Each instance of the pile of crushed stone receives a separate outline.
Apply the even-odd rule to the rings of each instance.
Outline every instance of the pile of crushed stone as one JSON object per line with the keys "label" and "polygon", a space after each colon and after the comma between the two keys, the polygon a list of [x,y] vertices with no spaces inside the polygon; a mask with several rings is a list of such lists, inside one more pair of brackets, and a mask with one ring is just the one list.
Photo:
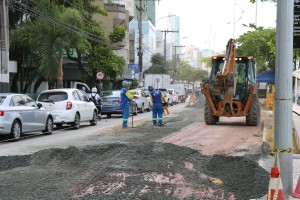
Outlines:
{"label": "pile of crushed stone", "polygon": [[[53,149],[43,150],[32,155],[20,156],[0,157],[1,162],[0,175],[1,181],[0,185],[1,199],[27,200],[40,199],[138,199],[170,200],[175,199],[246,199],[263,197],[267,192],[269,174],[260,167],[256,162],[244,157],[208,156],[203,155],[197,151],[189,148],[164,143],[148,142],[150,143],[114,144],[109,144],[98,146],[91,146],[81,149],[70,147],[66,149]],[[218,185],[213,182],[214,177],[222,180],[224,184]]]}
{"label": "pile of crushed stone", "polygon": [[235,194],[236,199],[256,199],[263,196],[267,193],[268,189],[269,179],[269,173],[266,171],[255,162],[247,158],[238,156],[238,157],[225,156],[221,155],[214,155],[207,165],[207,170],[209,170],[209,175],[217,177],[221,179],[224,183],[224,189],[231,191]]}

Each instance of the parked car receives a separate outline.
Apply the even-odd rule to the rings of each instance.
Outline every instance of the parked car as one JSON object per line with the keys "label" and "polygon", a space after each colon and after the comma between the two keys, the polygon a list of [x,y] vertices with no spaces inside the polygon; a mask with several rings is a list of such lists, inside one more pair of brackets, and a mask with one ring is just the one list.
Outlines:
{"label": "parked car", "polygon": [[152,108],[152,103],[150,99],[150,91],[148,90],[144,90],[145,95],[146,93],[146,97],[149,101],[150,105],[150,111]]}
{"label": "parked car", "polygon": [[72,88],[65,88],[61,89],[56,89],[46,90],[40,93],[36,101],[43,104],[44,108],[51,112],[53,117],[54,123],[58,128],[62,128],[63,124],[68,124],[77,129],[80,127],[80,122],[88,121],[92,125],[96,125],[98,120],[98,112],[96,107],[93,102],[89,100],[89,99],[81,90]]}
{"label": "parked car", "polygon": [[149,112],[150,112],[151,108],[150,101],[147,97],[146,93],[140,89],[136,89],[137,93],[134,97],[133,101],[135,101],[137,105],[137,109],[142,113],[144,113],[145,110]]}
{"label": "parked car", "polygon": [[42,104],[38,103],[38,104],[30,97],[28,95],[22,94],[0,93],[0,134],[5,135],[9,135],[11,139],[17,140],[25,133],[36,131],[41,131],[47,134],[51,134],[53,129],[53,118],[51,114],[42,107]]}
{"label": "parked car", "polygon": [[[112,114],[117,114],[122,115],[121,98],[120,90],[113,90],[111,91],[103,91],[101,95],[102,97],[102,109],[101,111],[102,115],[107,115],[107,117],[111,117]],[[138,110],[137,109],[137,105],[135,101],[131,101],[131,106],[130,111],[133,115],[137,115]]]}
{"label": "parked car", "polygon": [[174,89],[167,89],[169,94],[170,94],[172,100],[172,104],[177,104],[179,100],[178,94],[176,93]]}

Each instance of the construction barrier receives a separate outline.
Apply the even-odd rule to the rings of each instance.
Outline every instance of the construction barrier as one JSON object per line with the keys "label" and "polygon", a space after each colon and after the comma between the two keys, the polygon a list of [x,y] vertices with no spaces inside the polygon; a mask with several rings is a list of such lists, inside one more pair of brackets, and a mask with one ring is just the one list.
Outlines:
{"label": "construction barrier", "polygon": [[293,194],[292,195],[293,197],[298,198],[300,199],[300,175],[298,181],[298,182],[295,190]]}
{"label": "construction barrier", "polygon": [[279,156],[277,151],[276,153],[275,164],[277,159],[277,166],[279,167],[272,167],[271,170],[270,180],[269,184],[269,188],[268,193],[267,200],[285,200],[284,191],[282,185],[280,174],[279,160]]}

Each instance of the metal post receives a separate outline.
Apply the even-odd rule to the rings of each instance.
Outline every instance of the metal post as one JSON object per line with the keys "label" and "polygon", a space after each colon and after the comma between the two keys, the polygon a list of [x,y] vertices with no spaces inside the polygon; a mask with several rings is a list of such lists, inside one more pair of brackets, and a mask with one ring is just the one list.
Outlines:
{"label": "metal post", "polygon": [[164,39],[165,37],[164,44],[164,65],[166,68],[166,50],[167,52],[166,43],[166,37],[167,33],[171,32],[174,33],[174,32],[178,33],[180,31],[176,31],[170,30],[172,31],[166,30],[160,32],[164,32],[165,34]]}
{"label": "metal post", "polygon": [[142,0],[139,0],[139,7],[138,5],[137,9],[139,13],[138,14],[138,23],[139,37],[138,54],[138,58],[139,58],[138,62],[139,66],[139,86],[142,86],[143,84],[143,65],[143,58],[142,41],[143,36],[142,33],[142,11],[143,13],[142,4]]}
{"label": "metal post", "polygon": [[258,27],[257,22],[258,8],[258,1],[256,1],[256,6],[255,19],[255,25],[257,28],[257,25]]}
{"label": "metal post", "polygon": [[164,36],[164,63],[166,63],[166,35],[168,31],[167,29],[165,32],[164,30],[165,35]]}
{"label": "metal post", "polygon": [[235,37],[235,27],[236,21],[235,23],[236,17],[236,0],[234,2],[234,14],[233,27],[233,40]]}
{"label": "metal post", "polygon": [[0,40],[2,40],[0,44],[0,52],[1,56],[0,63],[1,67],[0,68],[0,83],[1,91],[4,92],[9,92],[9,43],[8,39],[9,41],[8,33],[9,35],[8,28],[8,11],[7,13],[8,8],[8,4],[6,4],[6,0],[2,0],[2,13],[0,15],[1,19],[0,22],[3,22],[1,29],[1,36]]}
{"label": "metal post", "polygon": [[293,152],[285,152],[293,148],[292,137],[292,70],[293,64],[292,60],[293,56],[293,14],[294,0],[278,0],[277,5],[276,49],[276,56],[275,71],[276,75],[275,88],[275,136],[275,149],[284,151],[279,153],[280,166],[283,188],[286,195],[290,195],[293,190]]}

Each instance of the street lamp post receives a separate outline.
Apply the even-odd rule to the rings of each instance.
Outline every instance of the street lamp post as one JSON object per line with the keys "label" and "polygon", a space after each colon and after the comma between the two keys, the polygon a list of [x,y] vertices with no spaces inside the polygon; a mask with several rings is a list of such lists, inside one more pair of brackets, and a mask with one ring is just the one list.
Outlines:
{"label": "street lamp post", "polygon": [[142,35],[145,35],[152,27],[156,26],[156,23],[162,19],[172,17],[177,15],[168,15],[163,17],[162,17],[158,19],[155,21],[155,25],[152,24]]}
{"label": "street lamp post", "polygon": [[[142,79],[143,81],[143,53],[142,42],[144,34],[150,30],[153,26],[150,26],[143,34],[142,31],[142,12],[144,11],[142,7],[142,0],[139,0],[139,6],[136,6],[136,8],[139,12],[138,19],[138,28],[139,32],[138,47],[138,55],[139,75],[139,86],[142,86],[143,84]],[[169,17],[176,16],[174,15],[167,15],[169,16],[162,17],[155,21],[155,23],[160,20],[164,18]]]}
{"label": "street lamp post", "polygon": [[[236,20],[236,7],[237,5],[236,0],[234,2],[234,11],[233,24],[232,22],[233,26],[233,38],[235,38],[235,27],[238,22],[242,19],[242,14],[246,11],[242,10],[241,13],[241,14],[238,20]],[[227,24],[232,24],[229,22],[227,22]]]}

